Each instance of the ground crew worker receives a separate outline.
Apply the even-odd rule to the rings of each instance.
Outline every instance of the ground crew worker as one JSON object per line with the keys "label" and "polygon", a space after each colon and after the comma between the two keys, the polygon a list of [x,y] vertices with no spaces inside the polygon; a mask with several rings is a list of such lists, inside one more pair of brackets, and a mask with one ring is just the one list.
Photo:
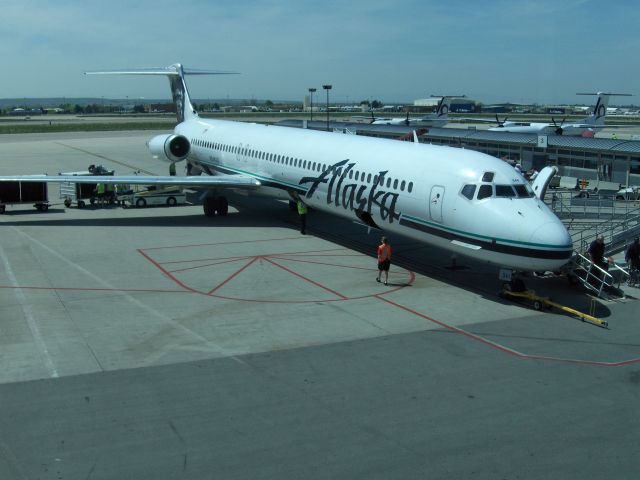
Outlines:
{"label": "ground crew worker", "polygon": [[628,286],[635,286],[638,282],[638,278],[640,274],[640,241],[638,237],[636,237],[633,242],[628,248],[625,253],[625,260],[628,264],[629,270],[629,275]]}
{"label": "ground crew worker", "polygon": [[111,204],[115,202],[115,188],[114,184],[106,184],[105,187],[105,195],[107,202]]}
{"label": "ground crew worker", "polygon": [[101,205],[102,205],[104,201],[105,191],[105,184],[99,182],[96,186],[96,196]]}
{"label": "ground crew worker", "polygon": [[384,273],[384,285],[388,285],[388,274],[390,266],[391,254],[392,253],[391,248],[385,236],[381,237],[381,244],[377,247],[378,274],[376,279],[377,283],[381,281],[381,274]]}
{"label": "ground crew worker", "polygon": [[606,262],[604,258],[605,246],[604,239],[604,235],[598,235],[596,239],[590,245],[588,251],[591,261],[596,265],[603,269],[607,269]]}
{"label": "ground crew worker", "polygon": [[302,200],[298,198],[297,203],[297,209],[300,219],[300,231],[302,235],[306,234],[306,225],[307,207]]}
{"label": "ground crew worker", "polygon": [[171,162],[169,168],[169,172],[170,176],[175,176],[176,174],[176,169],[175,162]]}

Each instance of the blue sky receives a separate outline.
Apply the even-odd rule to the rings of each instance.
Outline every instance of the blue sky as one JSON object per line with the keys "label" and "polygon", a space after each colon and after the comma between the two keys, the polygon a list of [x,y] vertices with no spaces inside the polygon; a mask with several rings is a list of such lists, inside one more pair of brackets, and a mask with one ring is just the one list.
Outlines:
{"label": "blue sky", "polygon": [[146,0],[126,1],[25,0],[3,3],[0,30],[0,54],[5,68],[0,80],[0,98],[86,96],[113,98],[170,98],[167,79],[142,77],[86,77],[82,72],[90,70],[164,66],[178,62],[188,67],[239,71],[242,75],[230,77],[189,77],[190,94],[196,98],[302,99],[309,86],[321,89],[322,83],[333,83],[331,98],[343,102],[373,98],[388,103],[424,98],[432,94],[464,94],[486,103],[506,101],[550,103],[591,102],[588,98],[576,97],[575,92],[604,90],[640,95],[638,53],[640,49],[640,5],[637,1],[553,0],[522,1],[514,0],[407,0],[400,2],[387,0],[263,1]]}

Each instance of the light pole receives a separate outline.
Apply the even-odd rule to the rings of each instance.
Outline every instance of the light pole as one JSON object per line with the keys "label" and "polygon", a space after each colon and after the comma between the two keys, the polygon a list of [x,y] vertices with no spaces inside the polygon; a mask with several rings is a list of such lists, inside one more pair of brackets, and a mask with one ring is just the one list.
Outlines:
{"label": "light pole", "polygon": [[310,121],[313,121],[313,93],[316,92],[316,88],[309,88],[308,90],[310,93],[310,110],[311,114],[310,117]]}
{"label": "light pole", "polygon": [[327,118],[326,122],[327,126],[327,131],[329,131],[329,90],[331,90],[332,86],[333,85],[323,85],[323,89],[327,90],[326,91],[326,110]]}

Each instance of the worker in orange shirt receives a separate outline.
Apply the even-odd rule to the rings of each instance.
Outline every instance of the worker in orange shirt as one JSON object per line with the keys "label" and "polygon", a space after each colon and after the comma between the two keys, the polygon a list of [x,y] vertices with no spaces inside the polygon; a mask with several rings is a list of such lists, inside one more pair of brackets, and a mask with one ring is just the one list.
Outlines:
{"label": "worker in orange shirt", "polygon": [[387,239],[384,235],[381,239],[381,244],[377,247],[378,274],[376,279],[377,283],[381,281],[381,274],[384,273],[384,284],[388,286],[388,274],[390,266],[391,255],[392,251]]}

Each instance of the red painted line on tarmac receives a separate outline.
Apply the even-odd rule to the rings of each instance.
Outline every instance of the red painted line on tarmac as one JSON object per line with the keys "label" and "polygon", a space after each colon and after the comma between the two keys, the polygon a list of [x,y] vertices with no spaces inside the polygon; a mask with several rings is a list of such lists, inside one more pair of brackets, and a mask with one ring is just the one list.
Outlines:
{"label": "red painted line on tarmac", "polygon": [[371,268],[352,266],[336,264],[325,262],[320,262],[309,260],[303,260],[295,258],[291,258],[280,256],[271,256],[270,258],[281,260],[294,262],[301,263],[306,263],[320,265],[324,265],[345,268],[357,269],[362,270],[373,271],[377,271],[377,268]]}
{"label": "red painted line on tarmac", "polygon": [[295,236],[297,237],[287,237],[268,239],[249,240],[243,241],[217,242],[219,243],[192,244],[169,246],[156,247],[144,248],[145,251],[165,249],[183,248],[190,247],[216,246],[221,245],[237,244],[256,243],[277,241],[284,240],[304,240],[312,238],[310,237]]}
{"label": "red painted line on tarmac", "polygon": [[182,268],[183,269],[170,270],[171,273],[181,272],[191,270],[218,265],[235,262],[243,260],[252,257],[240,257],[232,259],[217,262],[209,263],[205,264]]}
{"label": "red painted line on tarmac", "polygon": [[158,262],[158,264],[163,265],[167,265],[181,263],[189,263],[205,261],[229,260],[244,259],[253,257],[253,255],[240,255],[242,256],[218,257],[209,257],[193,259],[178,260],[162,262]]}
{"label": "red painted line on tarmac", "polygon": [[435,319],[415,310],[383,297],[379,294],[374,296],[380,300],[405,311],[436,324],[455,333],[457,333],[482,343],[492,348],[520,359],[535,360],[542,360],[566,363],[600,366],[615,367],[630,365],[640,363],[640,358],[617,362],[610,362],[575,359],[526,354],[487,339],[483,337]]}
{"label": "red painted line on tarmac", "polygon": [[257,261],[257,260],[262,257],[257,256],[253,258],[250,261],[238,270],[228,277],[221,283],[208,292],[207,295],[210,295],[232,280],[234,278],[249,267],[251,265]]}
{"label": "red painted line on tarmac", "polygon": [[348,297],[345,296],[336,291],[333,290],[298,273],[282,265],[281,265],[269,258],[265,258],[265,260],[282,269],[304,280],[305,281],[325,290],[339,297],[344,300],[348,300]]}
{"label": "red painted line on tarmac", "polygon": [[[314,256],[313,254],[317,254],[316,256],[324,256],[328,255],[335,256],[339,254],[329,254],[329,252],[344,251],[349,250],[344,248],[335,248],[333,249],[311,250],[302,251],[286,252],[273,253],[269,255],[289,255],[293,256],[298,255],[305,256],[309,255],[310,256]],[[353,254],[356,255],[362,255],[360,254]]]}
{"label": "red painted line on tarmac", "polygon": [[[269,256],[292,257],[363,257],[364,255],[359,253],[351,254],[331,254],[329,253],[325,254],[300,252],[302,253],[283,253],[273,254]],[[372,257],[366,257],[369,258],[374,258]]]}
{"label": "red painted line on tarmac", "polygon": [[0,289],[15,289],[32,290],[55,291],[94,291],[117,292],[131,292],[135,293],[139,292],[144,293],[195,293],[190,291],[180,290],[172,290],[150,289],[138,289],[116,288],[104,288],[98,287],[94,288],[88,287],[49,287],[27,286],[12,286],[0,285]]}
{"label": "red painted line on tarmac", "polygon": [[137,249],[137,251],[163,273],[163,274],[186,290],[195,293],[203,293],[196,290],[186,285],[165,269],[141,249]]}

